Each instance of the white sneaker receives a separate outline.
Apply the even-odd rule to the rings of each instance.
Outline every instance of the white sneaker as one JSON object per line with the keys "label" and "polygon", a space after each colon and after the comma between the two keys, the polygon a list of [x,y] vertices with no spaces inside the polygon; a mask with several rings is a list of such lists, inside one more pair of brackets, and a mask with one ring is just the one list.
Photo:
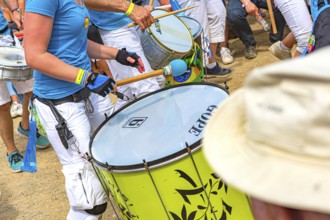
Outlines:
{"label": "white sneaker", "polygon": [[223,64],[229,64],[233,62],[234,60],[234,59],[231,54],[231,51],[228,49],[230,48],[222,47],[220,51],[220,54]]}
{"label": "white sneaker", "polygon": [[22,110],[23,112],[22,105],[20,103],[14,102],[11,105],[10,114],[11,112],[11,117],[14,118],[20,116],[22,116]]}
{"label": "white sneaker", "polygon": [[281,60],[292,58],[291,51],[292,50],[287,49],[283,49],[280,44],[281,44],[281,41],[278,41],[274,43],[269,47],[269,51],[276,57]]}

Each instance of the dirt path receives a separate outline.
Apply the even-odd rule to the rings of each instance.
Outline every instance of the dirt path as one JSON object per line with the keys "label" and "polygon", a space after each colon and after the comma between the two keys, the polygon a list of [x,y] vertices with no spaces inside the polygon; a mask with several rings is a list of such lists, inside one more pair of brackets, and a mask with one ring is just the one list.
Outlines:
{"label": "dirt path", "polygon": [[[37,162],[38,172],[33,174],[29,173],[21,173],[19,174],[11,173],[7,164],[6,151],[0,139],[0,220],[11,220],[15,219],[20,220],[65,220],[69,207],[64,188],[64,179],[61,170],[60,164],[52,148],[37,151]],[[236,61],[232,64],[227,66],[233,70],[232,80],[228,82],[229,90],[231,92],[242,86],[247,75],[251,69],[279,61],[269,53],[268,48],[270,44],[268,40],[268,33],[264,32],[257,24],[252,24],[258,46],[258,57],[252,60],[246,60],[243,54],[244,48],[241,42],[237,39],[230,40],[230,46]],[[16,136],[16,142],[19,148],[23,153],[28,139],[21,139]],[[109,205],[103,219],[116,219]],[[219,83],[218,79],[214,78],[212,79],[207,79],[208,82]],[[20,119],[20,118],[15,118],[15,129]]]}

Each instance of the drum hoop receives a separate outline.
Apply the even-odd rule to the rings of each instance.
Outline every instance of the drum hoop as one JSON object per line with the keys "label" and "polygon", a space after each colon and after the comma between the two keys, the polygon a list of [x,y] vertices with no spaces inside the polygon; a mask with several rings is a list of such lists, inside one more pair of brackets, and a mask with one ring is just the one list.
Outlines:
{"label": "drum hoop", "polygon": [[0,68],[10,70],[19,70],[17,69],[22,70],[31,69],[29,66],[25,65],[20,65],[22,66],[16,65],[18,66],[8,65],[4,65],[0,64]]}
{"label": "drum hoop", "polygon": [[186,148],[164,157],[159,159],[150,161],[146,161],[146,164],[142,163],[129,165],[119,166],[114,166],[102,163],[94,159],[92,152],[92,147],[93,141],[98,132],[101,130],[106,123],[122,111],[137,102],[145,98],[153,95],[160,92],[174,88],[179,87],[194,85],[207,85],[220,88],[221,89],[228,94],[230,94],[228,90],[222,86],[217,84],[206,82],[191,82],[189,83],[179,84],[157,90],[142,96],[130,102],[126,105],[120,109],[116,111],[103,122],[101,124],[95,131],[92,135],[89,145],[89,148],[91,155],[93,161],[100,166],[110,171],[116,171],[124,173],[129,172],[145,171],[147,164],[148,169],[153,169],[167,164],[177,160],[188,155],[187,147],[193,152],[198,150],[201,146],[201,142],[200,140],[196,142],[189,146],[187,144]]}
{"label": "drum hoop", "polygon": [[181,159],[189,155],[189,151],[192,153],[200,149],[201,147],[201,141],[199,140],[193,144],[183,149],[172,154],[156,160],[148,161],[143,161],[144,163],[135,164],[129,165],[122,165],[118,166],[114,165],[108,165],[100,162],[94,159],[93,160],[94,162],[103,168],[107,170],[116,172],[121,173],[128,173],[144,171],[158,168],[159,167],[172,163]]}
{"label": "drum hoop", "polygon": [[[173,52],[171,53],[175,52],[175,54],[185,54],[190,51],[192,50],[194,43],[193,45],[194,39],[190,31],[189,32],[189,27],[177,16],[173,15],[176,17],[181,21],[186,28],[186,29],[188,32],[190,36],[190,39],[192,43],[190,49],[186,52],[178,52],[171,49],[165,45],[159,40],[158,39],[153,33],[150,27],[147,28],[149,35],[163,48],[167,50]],[[158,10],[167,12],[166,10],[160,9],[156,9]]]}
{"label": "drum hoop", "polygon": [[[189,29],[188,25],[186,25],[186,24],[182,18],[186,18],[190,19],[194,21],[198,24],[199,24],[200,27],[198,33],[197,31],[197,36],[199,36],[202,32],[203,29],[202,28],[201,24],[195,19],[191,17],[187,16],[178,16],[178,17],[188,28]],[[192,34],[191,32],[192,37],[194,38]]]}

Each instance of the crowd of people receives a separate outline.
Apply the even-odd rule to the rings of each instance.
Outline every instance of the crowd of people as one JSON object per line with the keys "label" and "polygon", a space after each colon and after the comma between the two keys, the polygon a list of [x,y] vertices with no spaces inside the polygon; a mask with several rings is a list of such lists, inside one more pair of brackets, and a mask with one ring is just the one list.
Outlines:
{"label": "crowd of people", "polygon": [[[135,28],[129,28],[128,24],[135,22],[143,32],[155,22],[151,12],[154,6],[173,6],[173,1],[167,0],[152,1],[152,6],[146,1],[106,0],[56,0],[52,1],[38,0],[28,0],[24,6],[16,0],[3,0],[4,5],[0,11],[0,47],[23,46],[27,65],[34,70],[33,79],[18,81],[8,81],[0,80],[0,134],[6,149],[9,166],[13,172],[21,172],[23,157],[15,144],[13,122],[14,117],[21,117],[17,132],[25,137],[29,135],[30,107],[37,112],[38,120],[45,134],[37,130],[37,147],[42,148],[52,146],[60,161],[65,179],[65,186],[70,206],[67,220],[88,219],[100,219],[107,206],[108,198],[90,163],[89,145],[92,134],[107,117],[130,101],[163,87],[165,83],[164,75],[117,87],[115,81],[153,71],[146,57],[137,32]],[[235,73],[222,66],[235,62],[235,55],[231,52],[228,37],[230,30],[242,41],[245,59],[253,59],[257,57],[257,44],[247,16],[261,17],[266,15],[260,9],[272,11],[277,32],[272,27],[269,32],[270,52],[280,60],[301,56],[315,49],[315,43],[311,45],[311,39],[318,43],[321,38],[313,25],[318,15],[329,19],[329,16],[313,11],[310,6],[317,5],[319,10],[327,5],[327,1],[311,1],[309,4],[303,0],[271,0],[271,9],[265,0],[177,0],[178,7],[198,6],[184,11],[184,15],[196,19],[200,24],[203,31],[199,42],[206,56],[204,65],[206,74],[224,78],[235,77]],[[92,71],[92,61],[104,62],[105,74],[100,74]],[[253,199],[251,205],[253,210],[261,210],[268,206]],[[12,33],[16,30],[24,32],[23,45],[18,45],[21,41]],[[125,98],[118,98],[116,104],[108,95],[111,91],[121,95]],[[256,219],[263,219],[270,214],[265,212],[261,214],[255,211]],[[319,212],[330,210],[325,208],[314,210],[307,205],[301,208]],[[306,217],[296,218],[299,214],[295,212],[286,219],[306,219]],[[221,65],[215,60],[218,47],[220,51]],[[319,214],[319,219],[329,219],[327,215]],[[286,26],[290,29],[290,33],[284,37]],[[78,178],[89,185],[77,184]],[[322,23],[329,27],[327,20],[322,18]],[[249,193],[249,188],[243,188]],[[212,143],[212,148],[217,144]]]}

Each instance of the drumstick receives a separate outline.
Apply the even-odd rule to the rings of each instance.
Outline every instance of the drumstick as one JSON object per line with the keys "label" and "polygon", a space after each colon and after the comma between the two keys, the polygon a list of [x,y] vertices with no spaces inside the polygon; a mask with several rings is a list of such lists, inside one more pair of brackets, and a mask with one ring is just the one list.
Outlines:
{"label": "drumstick", "polygon": [[177,59],[170,62],[169,65],[166,66],[161,69],[153,71],[153,72],[146,73],[128,78],[122,80],[116,81],[116,85],[119,86],[125,85],[131,83],[142,80],[152,77],[162,75],[164,74],[165,76],[170,75],[175,76],[179,76],[183,74],[187,69],[187,65],[184,60]]}
{"label": "drumstick", "polygon": [[[182,12],[196,7],[199,5],[194,5],[196,6],[190,6],[185,8],[170,12],[165,14],[159,15],[154,17],[154,21],[155,20],[165,17],[176,14],[180,12]],[[128,25],[128,27],[132,27],[137,25],[136,23],[132,23]]]}
{"label": "drumstick", "polygon": [[149,5],[152,6],[154,1],[155,0],[150,0]]}
{"label": "drumstick", "polygon": [[269,13],[272,26],[273,33],[276,34],[277,34],[277,29],[275,20],[272,6],[271,1],[272,0],[267,0],[267,5]]}

